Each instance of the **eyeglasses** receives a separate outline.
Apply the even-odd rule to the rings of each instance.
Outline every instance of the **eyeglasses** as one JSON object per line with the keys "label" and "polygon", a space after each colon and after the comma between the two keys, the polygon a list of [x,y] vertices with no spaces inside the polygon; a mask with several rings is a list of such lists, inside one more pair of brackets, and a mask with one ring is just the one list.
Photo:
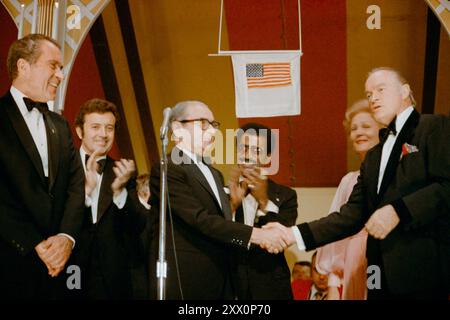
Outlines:
{"label": "eyeglasses", "polygon": [[259,154],[263,152],[265,150],[262,148],[254,145],[238,144],[237,148],[239,152],[243,152],[243,151],[247,152],[249,151],[254,154]]}
{"label": "eyeglasses", "polygon": [[211,126],[216,129],[217,129],[220,127],[220,123],[216,121],[210,121],[207,119],[202,118],[198,119],[182,120],[177,120],[178,122],[185,123],[199,121],[201,121],[201,126],[203,130],[206,130]]}

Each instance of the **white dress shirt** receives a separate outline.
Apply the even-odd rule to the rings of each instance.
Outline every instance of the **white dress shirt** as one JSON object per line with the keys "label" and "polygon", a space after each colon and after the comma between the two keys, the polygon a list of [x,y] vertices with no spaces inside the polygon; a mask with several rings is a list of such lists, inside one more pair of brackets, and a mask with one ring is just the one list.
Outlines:
{"label": "white dress shirt", "polygon": [[47,136],[46,131],[45,124],[42,113],[38,109],[34,108],[29,112],[23,98],[26,97],[23,93],[13,86],[10,87],[10,92],[19,109],[19,110],[23,117],[33,139],[40,156],[43,167],[45,177],[48,177],[48,153]]}
{"label": "white dress shirt", "polygon": [[[29,98],[19,90],[11,85],[10,92],[22,115],[32,137],[39,154],[43,168],[44,173],[45,177],[48,177],[49,168],[48,167],[48,154],[47,135],[46,131],[45,124],[42,113],[34,107],[31,111],[28,111],[27,107],[23,99],[25,97]],[[62,235],[67,237],[73,242],[72,247],[76,246],[75,245],[75,239],[71,236],[62,232],[57,235]]]}
{"label": "white dress shirt", "polygon": [[[380,169],[378,179],[378,187],[377,191],[379,192],[379,190],[390,155],[397,138],[407,120],[413,111],[414,110],[413,106],[409,106],[396,117],[396,127],[397,135],[394,135],[391,131],[388,137],[383,146],[381,158],[380,163]],[[303,239],[299,230],[296,226],[291,227],[295,238],[299,250],[305,250],[306,248]]]}
{"label": "white dress shirt", "polygon": [[221,208],[223,206],[221,202],[217,186],[213,176],[209,167],[202,162],[198,160],[196,155],[195,155],[191,152],[183,148],[180,147],[176,147],[183,151],[197,166],[200,170],[206,179],[214,194]]}
{"label": "white dress shirt", "polygon": [[[314,284],[313,283],[310,290],[309,299],[310,300],[316,300],[316,294],[319,293],[319,292]],[[322,293],[321,291],[321,296],[320,300],[324,300],[327,295],[327,291],[323,291]]]}
{"label": "white dress shirt", "polygon": [[[264,209],[258,208],[259,205],[257,201],[250,192],[242,201],[242,205],[244,218],[244,224],[250,226],[254,226],[254,223],[257,222],[258,218],[266,215],[266,212],[270,212],[279,213],[279,208],[269,199]],[[233,221],[235,221],[235,214],[233,214]],[[244,180],[240,177],[240,181]]]}
{"label": "white dress shirt", "polygon": [[[90,196],[86,195],[85,198],[85,206],[91,208],[92,220],[94,224],[97,223],[98,213],[98,205],[103,174],[97,174],[97,183],[95,188],[92,192]],[[123,208],[126,202],[127,196],[128,194],[126,188],[123,188],[121,192],[116,196],[113,197],[113,202],[119,209]],[[86,163],[85,158],[87,153],[81,146],[80,150],[80,154],[83,166],[84,171],[86,172]],[[99,160],[106,159],[106,156],[102,156],[97,158],[97,162]]]}
{"label": "white dress shirt", "polygon": [[391,131],[383,146],[380,164],[380,168],[379,172],[378,181],[377,192],[379,192],[380,188],[384,175],[385,170],[391,153],[399,133],[403,127],[412,112],[413,112],[414,108],[410,106],[399,114],[396,118],[396,122],[395,122],[397,134],[395,135]]}

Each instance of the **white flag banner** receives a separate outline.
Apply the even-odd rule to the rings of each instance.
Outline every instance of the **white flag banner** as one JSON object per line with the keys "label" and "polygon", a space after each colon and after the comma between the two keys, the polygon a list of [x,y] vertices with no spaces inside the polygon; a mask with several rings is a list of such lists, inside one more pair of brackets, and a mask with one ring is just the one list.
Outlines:
{"label": "white flag banner", "polygon": [[233,54],[232,59],[235,85],[236,107],[236,116],[240,118],[300,115],[300,60],[301,52],[297,53],[252,54]]}

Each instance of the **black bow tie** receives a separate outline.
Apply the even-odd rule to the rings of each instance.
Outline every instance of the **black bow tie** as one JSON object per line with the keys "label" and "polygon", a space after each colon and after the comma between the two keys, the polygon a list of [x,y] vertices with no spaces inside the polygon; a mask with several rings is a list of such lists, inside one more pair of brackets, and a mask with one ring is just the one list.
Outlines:
{"label": "black bow tie", "polygon": [[[97,173],[101,175],[105,169],[106,159],[102,159],[97,161],[98,166],[97,167]],[[86,154],[85,157],[85,162],[87,165],[87,162],[90,157],[90,155]]]}
{"label": "black bow tie", "polygon": [[24,97],[23,100],[29,112],[31,112],[33,108],[34,108],[38,109],[41,113],[45,114],[48,110],[48,106],[47,103],[39,102],[34,101],[28,98]]}
{"label": "black bow tie", "polygon": [[388,137],[390,133],[393,133],[394,136],[397,135],[396,124],[396,116],[387,127],[379,130],[379,136],[380,142],[384,143]]}

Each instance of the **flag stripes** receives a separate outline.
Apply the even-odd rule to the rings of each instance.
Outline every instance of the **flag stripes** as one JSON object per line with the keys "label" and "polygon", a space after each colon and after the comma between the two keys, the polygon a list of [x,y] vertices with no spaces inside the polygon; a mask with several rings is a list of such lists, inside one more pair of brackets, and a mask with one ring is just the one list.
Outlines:
{"label": "flag stripes", "polygon": [[262,63],[258,64],[247,64],[246,67],[247,84],[248,88],[267,88],[285,86],[291,85],[291,80],[290,63]]}

